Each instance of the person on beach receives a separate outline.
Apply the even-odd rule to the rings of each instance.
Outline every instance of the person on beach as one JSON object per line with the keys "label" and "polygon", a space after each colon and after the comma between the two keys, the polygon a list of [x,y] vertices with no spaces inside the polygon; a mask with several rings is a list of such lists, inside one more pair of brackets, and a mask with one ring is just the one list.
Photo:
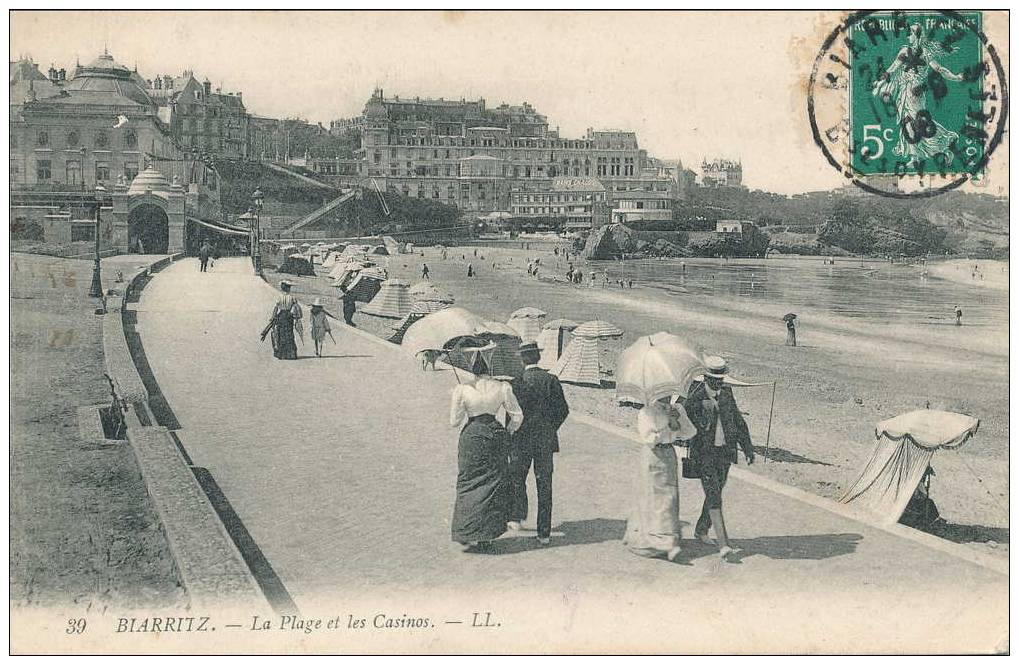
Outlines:
{"label": "person on beach", "polygon": [[796,318],[794,314],[787,314],[784,318],[787,329],[787,335],[785,345],[794,347],[797,345],[796,338],[796,328],[795,324]]}
{"label": "person on beach", "polygon": [[552,490],[553,454],[559,452],[558,431],[570,412],[560,383],[557,377],[538,367],[541,351],[534,340],[520,344],[518,353],[526,369],[511,382],[512,390],[523,412],[523,421],[515,436],[510,449],[510,473],[512,488],[509,510],[509,528],[517,531],[528,514],[528,503],[526,485],[527,475],[533,465],[537,496],[537,540],[544,545],[550,544],[553,499]]}
{"label": "person on beach", "polygon": [[314,343],[316,356],[321,358],[322,352],[322,346],[327,333],[331,337],[331,329],[328,319],[328,315],[323,306],[320,298],[316,298],[310,307],[310,332]]}
{"label": "person on beach", "polygon": [[[673,441],[691,439],[697,432],[681,404],[674,404],[669,395],[646,404],[638,413],[635,440],[643,446],[638,457],[635,482],[633,507],[627,520],[623,543],[631,552],[644,557],[665,558],[673,562],[680,553],[681,525],[679,515],[679,487],[677,461]],[[675,397],[678,402],[682,397]]]}
{"label": "person on beach", "polygon": [[208,241],[204,241],[199,251],[200,268],[200,272],[206,272],[207,270],[209,259],[211,255],[211,247]]}
{"label": "person on beach", "polygon": [[344,321],[349,326],[355,326],[352,320],[353,316],[356,311],[356,301],[351,292],[346,287],[339,287],[342,301],[342,310]]}
{"label": "person on beach", "polygon": [[300,305],[290,293],[292,286],[291,281],[283,280],[280,284],[283,295],[276,303],[270,316],[270,321],[263,334],[271,331],[271,341],[275,358],[283,360],[297,360],[297,349],[294,334],[303,335],[303,329],[301,321],[303,313]]}
{"label": "person on beach", "polygon": [[697,430],[690,444],[690,457],[699,465],[701,485],[705,496],[701,512],[695,527],[695,537],[709,545],[708,530],[713,526],[721,558],[728,562],[738,562],[739,554],[729,543],[722,510],[722,493],[727,477],[730,465],[737,462],[738,449],[742,449],[748,465],[754,464],[755,456],[748,428],[737,406],[731,389],[723,384],[729,366],[720,356],[709,356],[704,359],[706,370],[703,384],[694,384],[684,406],[687,415]]}
{"label": "person on beach", "polygon": [[955,320],[955,326],[962,326],[962,310],[957,304],[954,308]]}
{"label": "person on beach", "polygon": [[[494,380],[490,375],[492,355],[496,347],[493,341],[484,346],[462,348],[472,380],[458,385],[452,390],[450,424],[455,427],[462,426],[458,446],[458,470],[454,510],[451,526],[452,541],[482,549],[507,531],[508,507],[511,490],[508,476],[510,437],[523,422],[523,413],[509,383]],[[508,423],[504,427],[496,418],[500,410],[505,410]]]}
{"label": "person on beach", "polygon": [[427,263],[422,264],[422,279],[430,279],[429,273],[429,269]]}
{"label": "person on beach", "polygon": [[470,278],[474,277],[474,273],[473,266],[472,264],[468,264],[467,271],[467,277]]}

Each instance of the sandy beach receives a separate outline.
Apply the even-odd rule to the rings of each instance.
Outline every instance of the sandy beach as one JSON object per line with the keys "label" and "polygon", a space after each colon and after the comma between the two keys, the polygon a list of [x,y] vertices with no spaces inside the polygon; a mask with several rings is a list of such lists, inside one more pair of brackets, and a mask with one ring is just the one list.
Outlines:
{"label": "sandy beach", "polygon": [[954,259],[942,262],[932,263],[928,266],[929,275],[963,284],[976,286],[988,289],[1008,290],[1008,262],[993,260]]}
{"label": "sandy beach", "polygon": [[[859,474],[874,448],[876,422],[924,406],[967,413],[981,419],[980,432],[960,450],[935,453],[931,494],[948,524],[939,535],[1006,558],[1009,538],[1007,505],[1008,387],[1008,326],[983,326],[963,334],[944,325],[904,327],[822,313],[812,316],[797,348],[784,346],[785,331],[772,304],[691,294],[672,296],[655,289],[577,286],[549,279],[562,276],[568,266],[563,259],[556,268],[552,254],[543,254],[542,281],[526,274],[527,259],[536,253],[511,249],[479,248],[450,248],[444,261],[438,248],[427,248],[418,253],[381,258],[390,276],[414,283],[421,278],[421,265],[427,262],[433,283],[455,296],[456,304],[486,317],[504,322],[512,310],[527,305],[547,310],[548,318],[606,319],[626,331],[621,339],[604,341],[603,368],[611,369],[618,353],[640,336],[664,330],[685,337],[707,351],[724,355],[737,379],[778,382],[769,445],[766,450],[771,387],[741,389],[736,394],[760,455],[753,468],[759,474],[825,497],[838,499]],[[564,385],[572,409],[632,429],[637,411],[615,403],[612,390]],[[303,303],[321,295],[333,315],[342,316],[331,281],[320,267],[316,278],[297,278],[296,294]],[[386,337],[394,321],[356,313],[358,327]],[[466,278],[467,263],[473,264],[477,277]],[[265,276],[274,285],[281,278],[272,271]],[[583,449],[583,444],[566,444],[563,449]]]}

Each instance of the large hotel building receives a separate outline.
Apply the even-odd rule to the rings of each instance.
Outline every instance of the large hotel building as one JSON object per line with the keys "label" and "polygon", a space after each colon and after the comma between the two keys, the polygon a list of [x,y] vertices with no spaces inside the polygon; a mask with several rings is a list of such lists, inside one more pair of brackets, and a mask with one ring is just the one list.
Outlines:
{"label": "large hotel building", "polygon": [[[360,174],[395,192],[457,205],[468,219],[510,214],[516,222],[552,227],[589,228],[599,215],[607,218],[625,197],[627,206],[643,205],[645,193],[661,218],[671,214],[671,202],[682,193],[684,180],[681,164],[671,168],[657,161],[640,148],[635,132],[589,129],[582,138],[565,138],[549,127],[547,118],[528,104],[487,107],[485,101],[385,97],[381,89],[377,89],[366,104],[362,115],[354,119],[334,122],[333,129],[358,128],[362,136]],[[606,203],[605,211],[599,213],[597,203]]]}

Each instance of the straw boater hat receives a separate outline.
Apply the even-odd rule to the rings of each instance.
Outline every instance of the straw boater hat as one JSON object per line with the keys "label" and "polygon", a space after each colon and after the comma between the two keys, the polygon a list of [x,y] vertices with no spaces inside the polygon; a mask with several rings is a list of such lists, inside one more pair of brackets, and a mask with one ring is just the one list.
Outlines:
{"label": "straw boater hat", "polygon": [[280,280],[280,285],[281,289],[288,289],[293,287],[293,283],[291,281],[287,280],[282,280],[281,282]]}
{"label": "straw boater hat", "polygon": [[711,355],[704,358],[704,365],[706,369],[705,376],[715,378],[724,378],[728,371],[728,365],[724,358],[716,355]]}
{"label": "straw boater hat", "polygon": [[321,297],[316,297],[312,303],[311,302],[311,307],[324,307],[321,301]]}

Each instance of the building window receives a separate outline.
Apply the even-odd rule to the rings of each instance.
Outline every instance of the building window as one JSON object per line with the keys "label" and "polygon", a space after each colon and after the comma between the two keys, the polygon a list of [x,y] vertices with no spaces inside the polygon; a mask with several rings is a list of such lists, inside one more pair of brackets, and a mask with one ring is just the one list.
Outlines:
{"label": "building window", "polygon": [[455,188],[452,184],[447,186],[447,195],[448,199],[453,200],[455,200]]}
{"label": "building window", "polygon": [[108,146],[108,133],[105,131],[98,131],[95,136],[95,144],[96,148],[102,149],[106,149]]}
{"label": "building window", "polygon": [[20,175],[20,166],[19,162],[15,161],[11,161],[9,166],[9,170],[10,180],[13,182],[17,182]]}
{"label": "building window", "polygon": [[68,146],[72,148],[76,148],[79,144],[80,140],[79,132],[73,130],[68,133],[67,140]]}
{"label": "building window", "polygon": [[130,182],[137,176],[139,171],[139,167],[138,163],[134,162],[126,162],[124,165],[124,176],[126,181]]}
{"label": "building window", "polygon": [[70,185],[78,185],[82,183],[81,174],[81,165],[79,161],[75,160],[71,160],[66,163],[66,182]]}
{"label": "building window", "polygon": [[51,167],[51,160],[37,160],[37,181],[42,182],[47,182],[52,178]]}
{"label": "building window", "polygon": [[40,146],[47,146],[49,143],[49,138],[48,131],[44,130],[39,130],[37,134],[37,144]]}
{"label": "building window", "polygon": [[124,137],[126,148],[133,149],[137,147],[137,134],[132,130],[127,130]]}
{"label": "building window", "polygon": [[110,168],[108,162],[97,162],[95,170],[95,178],[97,182],[106,181],[110,180]]}

